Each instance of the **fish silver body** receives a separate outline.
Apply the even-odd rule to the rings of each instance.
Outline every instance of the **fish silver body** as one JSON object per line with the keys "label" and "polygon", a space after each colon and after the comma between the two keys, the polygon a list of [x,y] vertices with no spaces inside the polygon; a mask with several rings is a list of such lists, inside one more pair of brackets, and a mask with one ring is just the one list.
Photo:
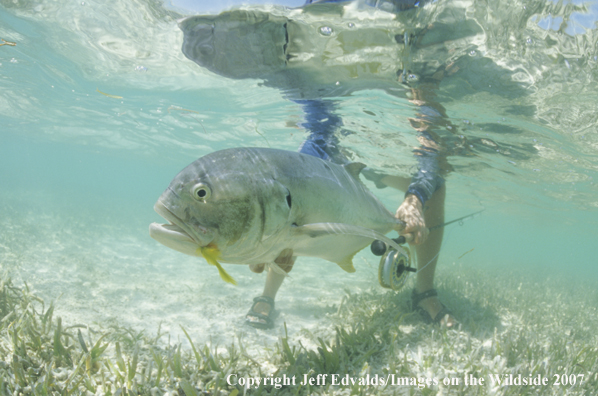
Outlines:
{"label": "fish silver body", "polygon": [[154,206],[155,211],[171,224],[150,224],[150,236],[162,244],[187,254],[199,256],[201,247],[218,248],[220,262],[240,264],[273,263],[283,250],[291,249],[293,256],[305,256],[318,257],[338,264],[348,272],[353,272],[352,258],[359,251],[391,230],[401,231],[404,224],[393,216],[359,179],[359,172],[365,165],[357,163],[339,165],[297,152],[262,148],[236,148],[217,151],[200,158],[185,168],[175,177]]}

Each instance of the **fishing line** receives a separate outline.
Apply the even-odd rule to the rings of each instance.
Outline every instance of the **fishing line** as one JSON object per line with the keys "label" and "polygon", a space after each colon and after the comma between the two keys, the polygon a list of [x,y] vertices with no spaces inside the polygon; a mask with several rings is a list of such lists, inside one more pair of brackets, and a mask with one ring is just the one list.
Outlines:
{"label": "fishing line", "polygon": [[439,251],[429,262],[420,269],[415,272],[415,274],[417,274],[424,270],[428,265],[438,257],[439,253]]}

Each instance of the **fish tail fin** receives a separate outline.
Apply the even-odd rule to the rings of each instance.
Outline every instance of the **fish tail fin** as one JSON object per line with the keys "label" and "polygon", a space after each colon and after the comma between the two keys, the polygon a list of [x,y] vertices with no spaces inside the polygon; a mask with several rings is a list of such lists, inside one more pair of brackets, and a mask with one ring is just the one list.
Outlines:
{"label": "fish tail fin", "polygon": [[207,246],[205,247],[200,247],[199,249],[201,254],[206,260],[209,264],[217,267],[219,274],[224,281],[233,285],[237,285],[237,283],[224,269],[218,261],[217,261],[220,255],[220,252],[217,247]]}

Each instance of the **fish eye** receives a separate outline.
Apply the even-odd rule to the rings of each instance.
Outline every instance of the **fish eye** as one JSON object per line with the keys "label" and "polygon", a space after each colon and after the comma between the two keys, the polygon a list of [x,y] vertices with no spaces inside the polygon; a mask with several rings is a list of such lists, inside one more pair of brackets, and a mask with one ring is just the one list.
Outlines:
{"label": "fish eye", "polygon": [[197,200],[202,201],[206,201],[211,195],[211,190],[206,184],[202,183],[198,183],[192,187],[191,192],[192,196]]}

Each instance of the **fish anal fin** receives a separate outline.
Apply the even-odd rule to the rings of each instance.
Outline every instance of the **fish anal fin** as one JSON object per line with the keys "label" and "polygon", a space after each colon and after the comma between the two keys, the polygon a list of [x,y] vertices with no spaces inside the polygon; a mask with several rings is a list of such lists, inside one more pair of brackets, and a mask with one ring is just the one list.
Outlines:
{"label": "fish anal fin", "polygon": [[360,180],[359,176],[360,172],[367,166],[365,164],[357,162],[354,162],[343,165],[344,169],[355,179]]}
{"label": "fish anal fin", "polygon": [[353,255],[345,257],[344,259],[337,263],[343,270],[349,273],[353,273],[357,271],[354,267],[352,260],[355,254],[353,254]]}

